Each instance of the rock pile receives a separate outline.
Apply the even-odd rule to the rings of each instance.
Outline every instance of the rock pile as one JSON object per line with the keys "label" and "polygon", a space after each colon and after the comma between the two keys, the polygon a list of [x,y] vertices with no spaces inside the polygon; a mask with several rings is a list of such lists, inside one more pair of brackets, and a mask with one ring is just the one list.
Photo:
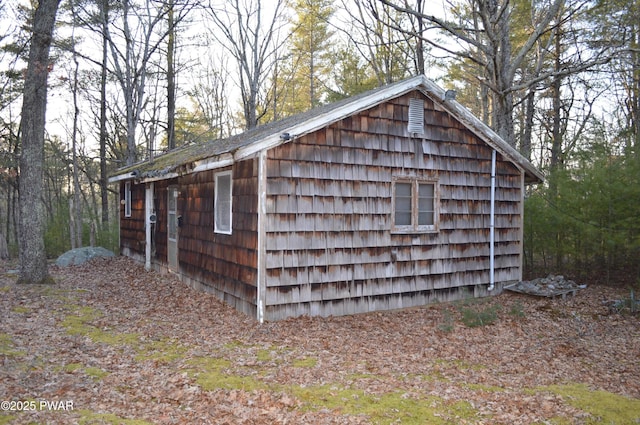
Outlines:
{"label": "rock pile", "polygon": [[586,288],[586,285],[579,285],[572,280],[566,279],[561,275],[550,275],[545,278],[539,278],[528,281],[523,281],[511,286],[504,288],[513,291],[534,295],[548,297],[563,296],[569,293],[575,293],[577,290]]}

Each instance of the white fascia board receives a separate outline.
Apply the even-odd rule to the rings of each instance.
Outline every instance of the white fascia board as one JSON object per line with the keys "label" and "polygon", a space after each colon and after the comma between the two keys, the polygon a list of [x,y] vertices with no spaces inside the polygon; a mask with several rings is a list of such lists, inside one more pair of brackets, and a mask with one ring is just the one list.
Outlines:
{"label": "white fascia board", "polygon": [[153,182],[175,178],[181,176],[177,173],[173,172],[171,173],[167,173],[162,175],[150,177],[148,177],[141,179],[141,182],[146,183]]}
{"label": "white fascia board", "polygon": [[108,179],[108,183],[115,183],[120,181],[133,179],[137,176],[132,172],[123,174],[113,176]]}
{"label": "white fascia board", "polygon": [[277,146],[286,142],[280,138],[280,134],[275,134],[277,135],[272,135],[260,141],[261,142],[252,143],[246,146],[237,149],[233,155],[233,159],[237,161],[251,157],[261,152]]}
{"label": "white fascia board", "polygon": [[218,156],[194,162],[194,167],[190,173],[193,173],[210,170],[221,168],[232,165],[234,163],[234,159],[233,155],[229,154],[223,154]]}
{"label": "white fascia board", "polygon": [[[237,150],[234,156],[235,160],[239,160],[254,155],[263,150],[269,149],[278,146],[303,135],[319,130],[334,122],[374,106],[387,100],[403,94],[418,87],[422,82],[426,81],[426,77],[422,76],[418,76],[405,81],[403,84],[390,87],[386,90],[382,90],[375,93],[356,102],[351,102],[330,111],[324,114],[308,120],[282,131],[278,134],[272,135],[259,142],[251,144]],[[283,133],[289,133],[292,139],[286,140],[282,140],[279,135]]]}
{"label": "white fascia board", "polygon": [[445,91],[440,87],[431,81],[425,78],[423,84],[433,99],[442,107],[458,119],[474,133],[502,155],[512,161],[517,167],[530,173],[537,177],[542,181],[546,180],[544,175],[514,148],[505,141],[493,130],[469,111],[468,109],[455,100],[445,100]]}

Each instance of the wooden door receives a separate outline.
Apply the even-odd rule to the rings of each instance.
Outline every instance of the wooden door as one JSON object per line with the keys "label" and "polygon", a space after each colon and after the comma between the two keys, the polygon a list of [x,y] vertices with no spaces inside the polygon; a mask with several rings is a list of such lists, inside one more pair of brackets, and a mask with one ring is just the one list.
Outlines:
{"label": "wooden door", "polygon": [[178,197],[178,191],[177,187],[168,187],[167,210],[167,238],[168,266],[170,271],[178,271],[179,266],[178,261],[178,241],[179,233],[177,203]]}

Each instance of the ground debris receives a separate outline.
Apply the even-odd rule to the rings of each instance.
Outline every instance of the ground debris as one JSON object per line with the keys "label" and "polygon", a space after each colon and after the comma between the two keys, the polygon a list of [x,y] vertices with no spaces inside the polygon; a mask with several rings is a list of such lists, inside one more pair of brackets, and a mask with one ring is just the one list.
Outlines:
{"label": "ground debris", "polygon": [[554,298],[560,296],[564,298],[567,294],[574,295],[579,289],[585,289],[588,285],[580,285],[572,280],[567,279],[561,275],[548,275],[547,277],[534,279],[529,281],[522,281],[510,286],[505,287],[504,289],[515,292],[538,296]]}
{"label": "ground debris", "polygon": [[[491,308],[499,317],[490,326],[466,327],[457,303],[443,303],[420,308],[338,317],[303,317],[262,324],[205,293],[190,288],[171,275],[160,275],[125,257],[92,260],[83,266],[49,267],[56,285],[17,285],[11,271],[17,265],[0,261],[0,401],[8,401],[9,410],[0,411],[0,424],[136,423],[145,424],[211,423],[220,424],[310,424],[449,423],[481,425],[551,423],[584,424],[603,416],[602,423],[640,423],[640,316],[610,314],[603,300],[617,300],[628,296],[628,289],[591,285],[568,299],[524,296],[508,292],[473,302],[478,311]],[[600,411],[575,404],[575,400],[585,400],[585,406],[600,403]],[[72,402],[73,410],[54,409]]]}

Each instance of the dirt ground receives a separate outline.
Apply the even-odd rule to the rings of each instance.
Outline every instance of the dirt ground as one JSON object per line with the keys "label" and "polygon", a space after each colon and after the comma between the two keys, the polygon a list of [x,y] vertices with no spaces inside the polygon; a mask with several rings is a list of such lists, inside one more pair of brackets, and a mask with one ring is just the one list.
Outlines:
{"label": "dirt ground", "polygon": [[385,424],[640,424],[640,316],[611,309],[612,302],[630,297],[629,289],[589,285],[572,297],[551,299],[508,293],[483,300],[433,305],[423,308],[331,318],[299,318],[261,325],[204,293],[197,292],[170,277],[150,272],[128,259],[120,257],[67,268],[50,267],[57,284],[45,286],[16,285],[15,264],[0,263],[0,424]]}

